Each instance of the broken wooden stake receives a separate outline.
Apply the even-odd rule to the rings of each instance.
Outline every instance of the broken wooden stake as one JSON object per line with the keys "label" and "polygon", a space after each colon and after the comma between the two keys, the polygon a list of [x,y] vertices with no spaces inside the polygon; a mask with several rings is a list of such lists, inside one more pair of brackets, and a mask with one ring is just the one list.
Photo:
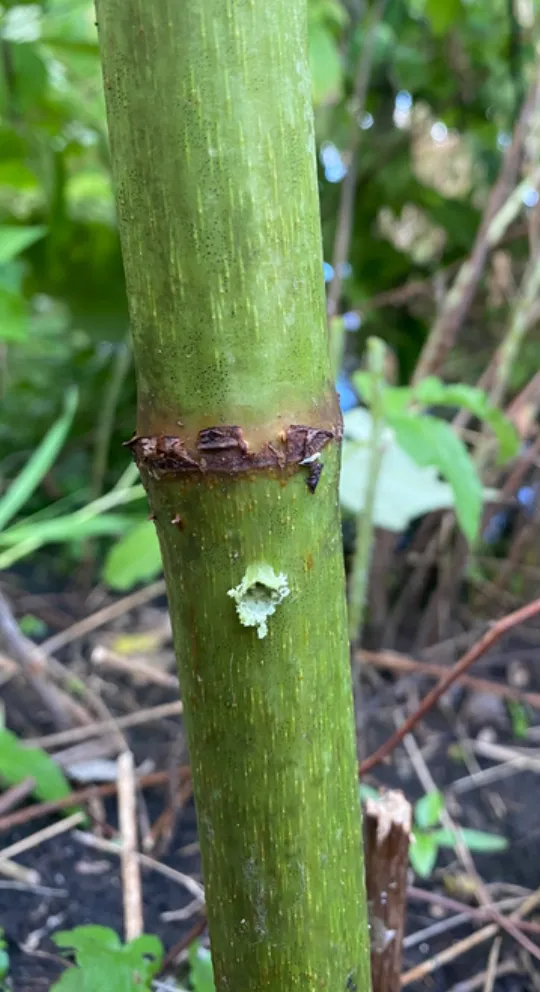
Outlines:
{"label": "broken wooden stake", "polygon": [[367,799],[364,810],[364,821],[367,894],[371,928],[371,968],[373,992],[398,992],[401,986],[400,978],[406,913],[408,856],[412,821],[411,805],[400,791],[390,791],[375,799]]}

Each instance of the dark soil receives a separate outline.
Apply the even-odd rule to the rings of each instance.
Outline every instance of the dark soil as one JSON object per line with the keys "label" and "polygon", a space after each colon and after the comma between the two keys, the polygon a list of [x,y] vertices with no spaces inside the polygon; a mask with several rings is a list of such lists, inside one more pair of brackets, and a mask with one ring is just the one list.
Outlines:
{"label": "dark soil", "polygon": [[[8,938],[11,963],[11,988],[18,992],[44,992],[54,984],[64,967],[49,934],[87,923],[102,924],[122,933],[122,898],[119,859],[86,848],[71,834],[65,834],[28,852],[16,860],[39,871],[42,889],[19,889],[0,877],[0,923]],[[510,845],[504,854],[474,856],[476,867],[484,882],[535,889],[540,887],[540,794],[536,773],[518,772],[491,785],[459,794],[450,809],[458,824],[505,835]],[[438,788],[444,790],[468,773],[463,763],[449,755],[449,747],[456,744],[456,718],[461,719],[465,736],[490,733],[501,743],[517,744],[505,706],[486,703],[458,690],[449,700],[447,710],[436,709],[417,730],[416,739]],[[360,748],[371,753],[395,728],[395,709],[411,708],[427,686],[414,677],[396,681],[392,675],[363,681],[360,725],[368,729]],[[195,915],[182,922],[164,923],[162,912],[187,906],[193,897],[176,882],[145,869],[143,873],[145,932],[159,934],[167,950],[177,943],[199,917]],[[138,764],[150,760],[156,769],[169,769],[186,761],[180,720],[171,719],[125,732]],[[134,683],[110,671],[100,673],[102,695],[115,715],[175,699],[174,690]],[[26,738],[55,730],[23,681],[14,680],[1,690],[9,727]],[[540,689],[540,647],[507,637],[477,669],[484,677],[506,677],[508,665],[520,657],[529,675],[529,689]],[[199,879],[200,866],[196,849],[196,821],[191,800],[177,815],[173,838],[159,860]],[[411,992],[447,992],[485,968],[490,946],[488,942],[417,984],[408,986]],[[400,788],[414,801],[424,793],[403,747],[368,777],[369,783]],[[468,923],[405,952],[404,971],[473,932]],[[499,992],[525,992],[539,988],[540,964],[528,962],[529,973],[501,978],[494,987]],[[74,645],[60,657],[96,684],[96,673],[88,661],[92,640]],[[454,853],[441,852],[434,875],[427,881],[414,879],[417,886],[443,892],[443,877],[457,872]],[[421,930],[436,920],[428,904],[409,902],[408,934]],[[155,789],[144,794],[151,823],[167,806],[167,789]],[[39,819],[1,836],[2,848],[58,819]],[[71,598],[56,597],[56,607],[72,619],[79,619]],[[505,936],[501,959],[509,955],[519,959],[520,949]],[[144,609],[127,621],[129,631],[145,627]],[[108,824],[115,825],[116,812],[114,800],[105,803]],[[494,763],[478,758],[480,768]]]}

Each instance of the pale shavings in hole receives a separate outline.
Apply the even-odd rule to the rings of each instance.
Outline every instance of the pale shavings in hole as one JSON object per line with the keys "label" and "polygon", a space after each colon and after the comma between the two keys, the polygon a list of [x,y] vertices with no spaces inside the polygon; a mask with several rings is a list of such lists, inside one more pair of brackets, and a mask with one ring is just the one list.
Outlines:
{"label": "pale shavings in hole", "polygon": [[241,624],[248,627],[256,627],[259,640],[265,638],[268,632],[268,618],[275,613],[277,607],[290,593],[287,577],[282,573],[276,573],[270,565],[263,563],[248,566],[244,575],[239,585],[232,589],[228,590],[228,595],[236,602],[236,608]]}

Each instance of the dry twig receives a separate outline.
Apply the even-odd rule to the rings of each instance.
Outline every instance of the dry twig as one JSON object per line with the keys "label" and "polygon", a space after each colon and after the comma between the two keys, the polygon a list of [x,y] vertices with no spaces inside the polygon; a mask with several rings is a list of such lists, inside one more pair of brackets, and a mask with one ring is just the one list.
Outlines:
{"label": "dry twig", "polygon": [[72,720],[68,715],[68,709],[65,695],[49,682],[44,669],[43,658],[38,648],[27,638],[22,634],[6,599],[0,591],[0,638],[4,645],[7,652],[19,665],[26,679],[32,686],[51,716],[56,726],[62,729],[71,726]]}
{"label": "dry twig", "polygon": [[12,809],[19,804],[32,793],[36,785],[36,780],[30,777],[25,779],[21,782],[8,789],[0,798],[0,816],[7,814]]}
{"label": "dry twig", "polygon": [[[361,650],[357,655],[359,662],[368,664],[380,669],[391,670],[405,674],[415,674],[431,679],[439,679],[446,676],[449,670],[447,666],[428,662],[419,661],[392,651],[376,652]],[[505,684],[490,680],[462,674],[455,682],[477,692],[488,693],[503,698],[523,703],[540,710],[540,693],[522,691]]]}
{"label": "dry twig", "polygon": [[84,726],[45,736],[30,739],[26,742],[32,746],[38,746],[48,750],[61,746],[73,744],[94,736],[101,735],[117,728],[124,730],[136,726],[155,721],[160,721],[169,717],[181,715],[183,711],[183,705],[181,701],[176,701],[137,711],[118,718],[96,722]]}
{"label": "dry twig", "polygon": [[[473,907],[452,898],[441,893],[425,890],[410,885],[407,889],[407,895],[410,900],[428,903],[447,909],[460,915],[467,915],[469,919],[484,922],[490,918],[490,911],[484,907]],[[496,904],[496,909],[500,911],[520,906],[523,902],[523,896],[513,896]],[[516,921],[516,925],[523,931],[535,934],[540,934],[540,924],[523,921]]]}
{"label": "dry twig", "polygon": [[[0,832],[6,831],[39,817],[48,815],[61,809],[85,802],[97,797],[105,797],[115,795],[117,791],[117,783],[113,782],[97,786],[92,786],[73,791],[67,796],[57,800],[38,803],[0,818]],[[161,785],[166,784],[170,778],[170,773],[166,771],[157,771],[140,776],[137,783],[139,788],[150,788]],[[178,771],[179,776],[184,781],[191,776],[190,769],[184,765]]]}
{"label": "dry twig", "polygon": [[75,812],[70,816],[16,842],[0,851],[0,871],[4,862],[13,858],[73,828],[83,822],[85,818],[85,814],[81,812]]}
{"label": "dry twig", "polygon": [[448,353],[454,345],[458,334],[472,303],[477,287],[483,273],[492,242],[490,231],[494,220],[504,206],[516,182],[523,154],[524,143],[529,130],[529,123],[537,103],[540,86],[540,77],[535,77],[514,130],[512,141],[505,155],[499,177],[492,189],[470,256],[462,266],[445,300],[444,305],[430,333],[422,351],[412,381],[416,383],[428,375],[438,373]]}
{"label": "dry twig", "polygon": [[[184,873],[180,872],[175,869],[140,852],[136,852],[136,857],[139,864],[178,883],[188,890],[200,903],[201,907],[204,906],[204,889],[197,881]],[[108,840],[85,832],[79,831],[76,838],[86,846],[117,856],[122,856],[122,846],[115,841]]]}
{"label": "dry twig", "polygon": [[516,626],[540,614],[540,598],[495,622],[479,641],[440,679],[438,683],[424,698],[419,706],[377,751],[360,764],[358,774],[362,775],[369,771],[387,757],[404,738],[437,702],[453,683],[466,673],[473,663],[480,657],[502,636]]}
{"label": "dry twig", "polygon": [[51,655],[68,644],[103,626],[113,620],[165,593],[165,581],[160,580],[103,608],[44,641],[40,648],[47,655]]}
{"label": "dry twig", "polygon": [[141,881],[138,858],[137,841],[136,786],[135,766],[132,752],[128,751],[118,757],[118,795],[120,832],[122,840],[121,851],[125,940],[128,942],[140,936],[144,929]]}
{"label": "dry twig", "polygon": [[359,62],[354,91],[353,104],[353,123],[350,140],[348,170],[342,184],[332,262],[334,273],[329,289],[327,303],[327,311],[330,319],[337,314],[341,294],[342,274],[342,267],[348,259],[353,222],[358,168],[358,153],[361,137],[360,125],[364,112],[370,79],[376,30],[384,11],[386,0],[378,0],[373,11],[371,23],[366,31],[363,50]]}

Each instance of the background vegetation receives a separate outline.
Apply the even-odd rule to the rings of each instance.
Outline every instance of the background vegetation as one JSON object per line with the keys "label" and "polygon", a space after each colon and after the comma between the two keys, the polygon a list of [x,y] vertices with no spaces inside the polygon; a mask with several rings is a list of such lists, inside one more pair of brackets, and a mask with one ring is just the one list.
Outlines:
{"label": "background vegetation", "polygon": [[[14,480],[77,388],[67,436],[55,445],[10,521],[24,517],[35,529],[3,531],[0,560],[4,569],[32,551],[38,569],[40,545],[63,541],[63,555],[55,555],[55,567],[66,575],[82,557],[86,574],[89,557],[114,588],[125,588],[159,569],[152,529],[145,526],[142,494],[129,470],[115,494],[74,520],[72,514],[114,489],[130,462],[122,443],[133,430],[135,394],[128,333],[129,327],[111,183],[94,10],[86,0],[49,0],[41,4],[4,4],[0,9],[0,384],[3,414],[0,426],[0,493]],[[534,0],[407,0],[392,0],[372,7],[357,0],[309,0],[309,34],[327,281],[333,310],[345,314],[345,371],[357,367],[368,334],[382,337],[392,349],[390,377],[407,383],[459,266],[472,250],[531,80],[535,39]],[[447,377],[473,383],[480,378],[507,330],[516,294],[531,251],[536,203],[538,117],[527,128],[518,198],[478,281],[477,291],[443,370]],[[509,388],[515,395],[537,371],[534,319],[510,370]],[[343,189],[347,182],[355,194],[349,206],[350,238],[343,258]],[[117,538],[135,525],[139,530],[110,557],[105,557]]]}
{"label": "background vegetation", "polygon": [[[331,348],[346,424],[341,495],[345,548],[352,592],[351,641],[359,641],[364,621],[364,648],[365,670],[378,713],[389,689],[374,668],[439,676],[445,669],[386,651],[397,647],[414,652],[474,633],[478,616],[491,620],[534,596],[538,585],[540,350],[540,96],[538,3],[532,0],[308,0],[309,35]],[[142,487],[124,442],[133,433],[135,391],[122,263],[116,224],[94,7],[90,0],[44,0],[40,3],[7,3],[0,4],[0,580],[6,592],[75,588],[75,617],[92,612],[104,590],[124,592],[160,573],[159,554]],[[423,792],[416,806],[410,860],[418,877],[429,877],[443,849],[456,847],[456,832],[430,773],[404,742]],[[61,802],[71,787],[54,760],[20,743],[26,727],[17,708],[13,730],[0,729],[0,771],[7,787],[39,779],[33,798]],[[57,724],[84,699],[93,715],[108,718],[107,708],[86,684],[49,659],[48,676],[63,688],[56,705],[19,636],[6,645]],[[500,683],[481,679],[467,684],[509,702],[510,737],[526,737],[537,694],[522,691],[531,683],[522,661],[511,658]],[[467,851],[502,852],[529,824],[495,824],[469,808],[459,856],[467,868]],[[147,945],[123,946],[104,928],[101,968],[131,969]],[[78,965],[84,970],[88,933],[58,934],[57,945],[76,948]],[[46,622],[15,608],[23,632],[38,640],[47,634]],[[367,740],[372,751],[392,733],[397,700],[391,697],[391,717]],[[130,628],[118,640],[146,645],[154,661],[156,640]],[[163,953],[156,944],[144,975],[148,988]],[[523,847],[524,874],[508,869],[510,879],[528,883],[532,859]],[[61,988],[72,988],[81,976],[73,969],[63,976]],[[200,990],[211,987],[205,951]],[[177,695],[175,675],[165,674],[161,684]],[[12,618],[4,609],[0,619],[4,641]],[[0,939],[0,981],[8,945]],[[371,539],[377,544],[366,588]],[[425,344],[443,342],[433,359]],[[99,583],[98,599],[84,598]],[[462,717],[474,729],[477,716]],[[511,808],[521,810],[522,791]]]}

